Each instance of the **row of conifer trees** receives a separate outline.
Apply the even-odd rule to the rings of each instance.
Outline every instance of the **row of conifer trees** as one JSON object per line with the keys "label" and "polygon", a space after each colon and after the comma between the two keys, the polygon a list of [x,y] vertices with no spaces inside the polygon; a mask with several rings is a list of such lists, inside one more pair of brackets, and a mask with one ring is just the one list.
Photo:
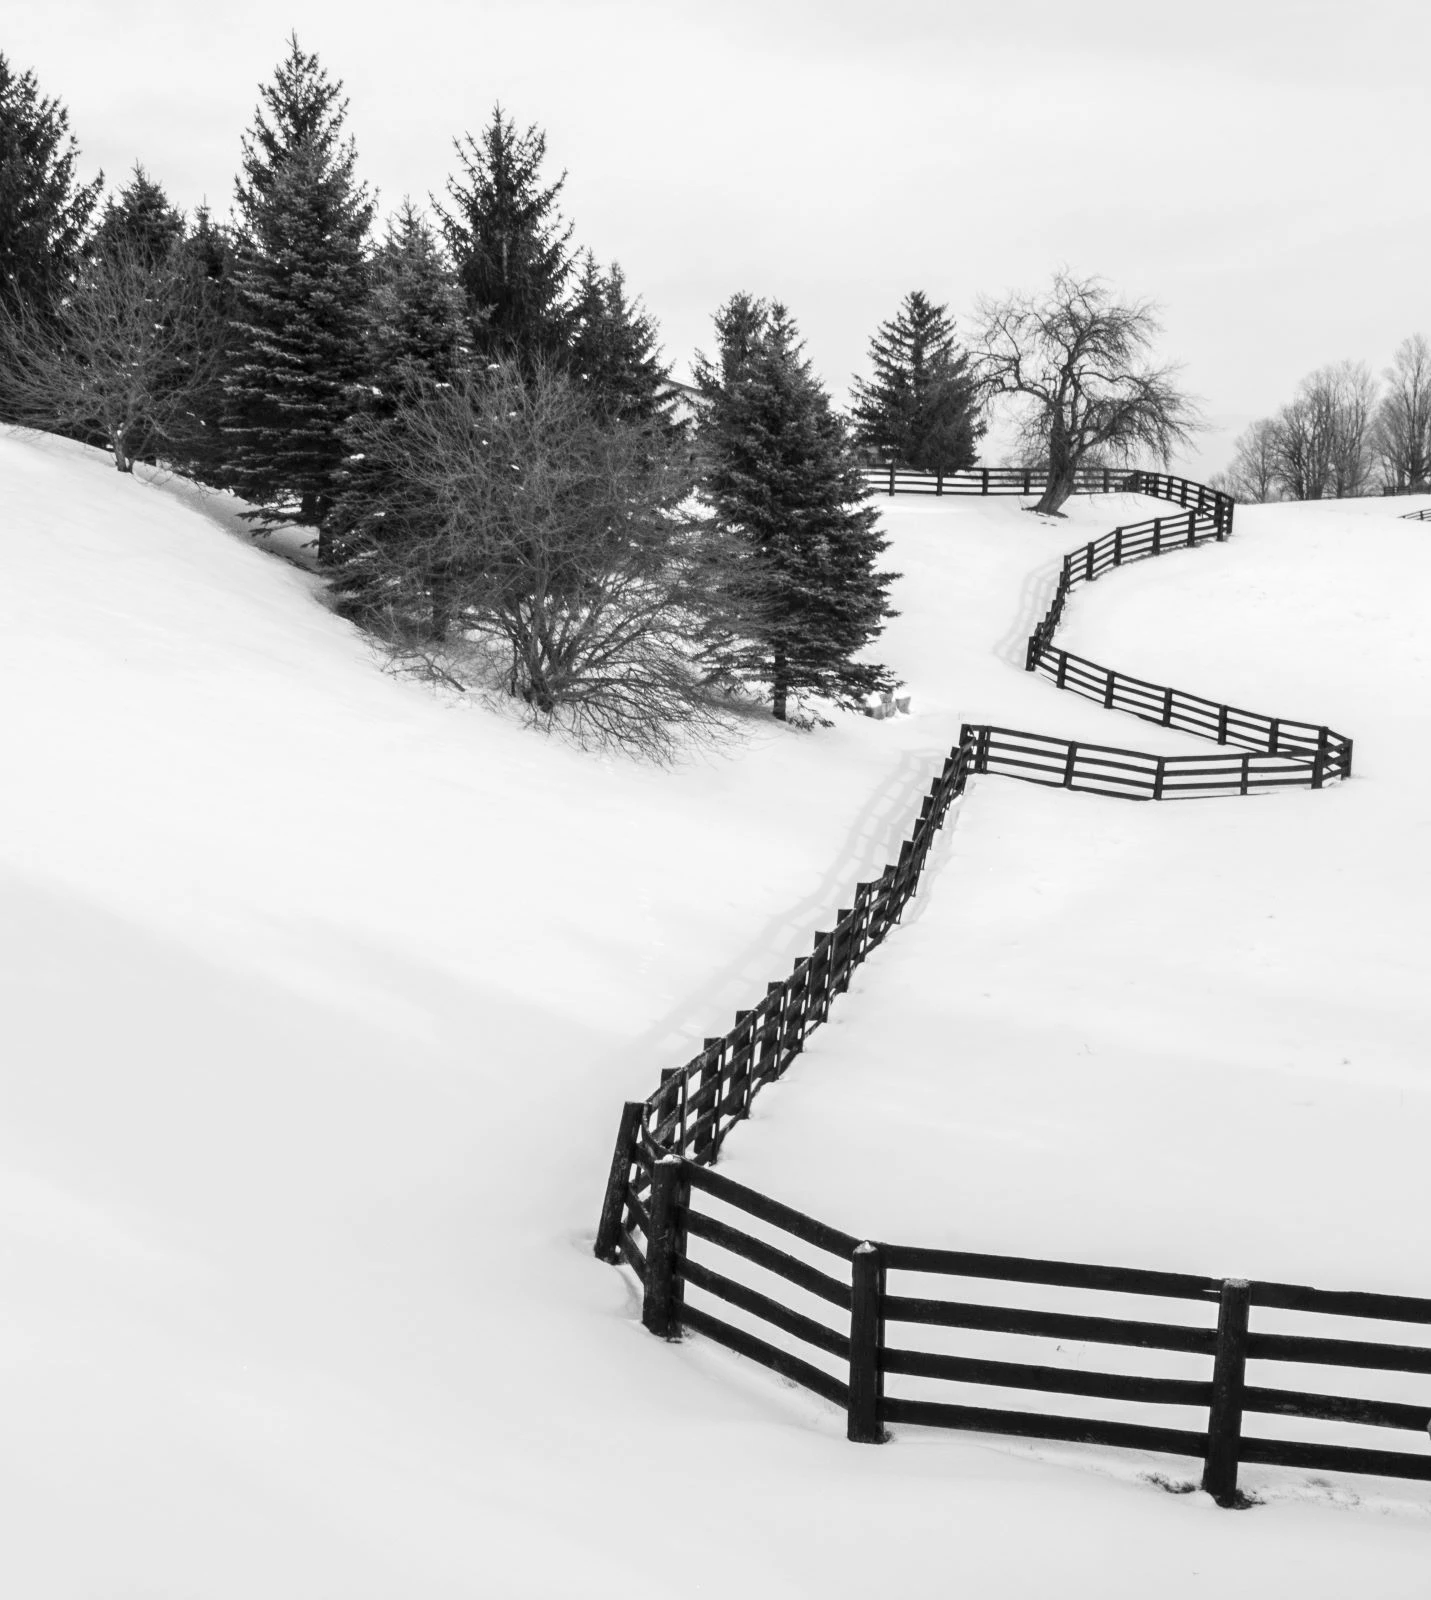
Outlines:
{"label": "row of conifer trees", "polygon": [[316,530],[318,559],[345,609],[402,656],[460,687],[495,676],[546,716],[566,711],[592,735],[663,752],[682,729],[722,723],[731,691],[756,686],[780,719],[805,695],[850,705],[893,680],[864,654],[890,614],[880,535],[858,469],[872,459],[948,471],[972,464],[981,427],[975,391],[944,310],[916,292],[872,341],[873,376],[856,384],[852,419],[840,418],[811,368],[787,308],[738,293],[716,313],[714,355],[695,359],[693,391],[671,381],[654,322],[614,266],[577,251],[558,206],[564,179],[544,180],[545,135],[496,109],[480,134],[456,141],[458,167],[433,205],[435,223],[405,200],[374,245],[375,199],[360,178],[341,85],[293,37],[244,137],[232,219],[220,225],[205,208],[189,223],[141,166],[94,221],[100,186],[77,184],[65,110],[0,60],[0,212],[0,338],[0,404],[6,416],[108,446],[121,470],[154,460],[243,498],[260,533],[291,523]]}

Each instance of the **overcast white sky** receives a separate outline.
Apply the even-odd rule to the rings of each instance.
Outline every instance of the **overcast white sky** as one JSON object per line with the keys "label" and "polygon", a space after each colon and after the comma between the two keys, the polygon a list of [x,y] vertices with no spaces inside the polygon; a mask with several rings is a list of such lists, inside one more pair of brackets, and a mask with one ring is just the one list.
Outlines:
{"label": "overcast white sky", "polygon": [[978,295],[1040,284],[1061,263],[1163,304],[1166,355],[1180,360],[1213,425],[1193,466],[1222,466],[1232,433],[1287,398],[1300,375],[1330,359],[1365,358],[1379,371],[1406,333],[1431,330],[1427,87],[1431,10],[1422,0],[1197,0],[1177,8],[1150,0],[864,0],[586,0],[417,0],[374,6],[335,0],[246,0],[230,7],[187,0],[5,0],[0,49],[67,104],[87,173],[101,167],[116,186],[138,158],[185,208],[206,198],[226,214],[242,134],[292,28],[346,86],[363,173],[387,207],[443,187],[455,134],[480,128],[498,98],[517,120],[546,128],[553,173],[569,170],[564,210],[602,261],[619,260],[657,318],[678,373],[709,336],[712,309],[737,288],[785,299],[801,324],[815,365],[840,399],[874,329],[909,288],[922,287],[967,323]]}

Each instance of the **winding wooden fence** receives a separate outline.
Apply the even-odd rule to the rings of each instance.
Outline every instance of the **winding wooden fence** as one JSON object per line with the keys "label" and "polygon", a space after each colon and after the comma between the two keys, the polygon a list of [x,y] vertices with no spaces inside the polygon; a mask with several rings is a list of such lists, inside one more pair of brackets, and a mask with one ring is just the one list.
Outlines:
{"label": "winding wooden fence", "polygon": [[[1431,1329],[1431,1300],[924,1248],[860,1239],[711,1171],[721,1146],[762,1088],[784,1074],[867,954],[884,940],[916,889],[936,833],[972,773],[987,772],[1104,793],[1160,799],[1288,786],[1317,788],[1351,773],[1351,741],[1325,727],[1258,715],[1116,673],[1054,648],[1052,639],[1071,590],[1117,566],[1230,534],[1233,511],[1229,498],[1165,474],[1096,472],[1086,490],[1138,491],[1177,501],[1186,514],[1118,529],[1065,557],[1052,604],[1029,642],[1026,666],[1108,706],[1239,747],[1241,753],[1172,758],[968,723],[931,786],[897,861],[863,884],[789,975],[681,1068],[665,1071],[656,1091],[623,1107],[594,1248],[601,1260],[629,1265],[643,1282],[643,1325],[666,1339],[691,1330],[759,1363],[845,1409],[850,1440],[881,1443],[889,1425],[922,1425],[1134,1448],[1201,1459],[1201,1485],[1222,1505],[1239,1505],[1239,1461],[1431,1480],[1431,1455],[1362,1444],[1246,1434],[1245,1416],[1280,1416],[1350,1428],[1426,1432],[1431,1425],[1431,1383],[1415,1398],[1339,1394],[1247,1382],[1247,1364],[1302,1364],[1337,1379],[1349,1372],[1431,1375],[1431,1347],[1396,1337],[1349,1339],[1284,1327],[1291,1314]],[[991,469],[937,479],[908,474],[880,475],[890,492],[1028,494],[1039,482],[1035,470]],[[1095,1304],[1062,1310],[995,1303],[1011,1284],[1078,1293]],[[1068,1347],[1142,1351],[1132,1371],[1091,1370],[1069,1362]],[[1018,1398],[1057,1395],[1062,1411],[970,1404],[970,1385]],[[1212,1366],[1198,1373],[1145,1371],[1149,1352]],[[1159,1301],[1152,1317],[1116,1315],[1130,1296]],[[1176,1416],[1150,1422],[1128,1417],[1128,1409]]]}

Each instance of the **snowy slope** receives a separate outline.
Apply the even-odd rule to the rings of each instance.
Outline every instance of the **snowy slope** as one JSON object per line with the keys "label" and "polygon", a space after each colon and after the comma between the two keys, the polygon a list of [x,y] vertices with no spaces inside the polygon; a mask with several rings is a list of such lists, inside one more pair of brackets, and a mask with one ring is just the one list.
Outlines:
{"label": "snowy slope", "polygon": [[[1340,1596],[1376,1562],[1381,1596],[1421,1595],[1431,1523],[1413,1507],[1382,1518],[1287,1503],[1234,1519],[1086,1457],[1077,1471],[952,1436],[860,1451],[829,1410],[695,1344],[667,1349],[640,1332],[626,1279],[589,1258],[590,1235],[618,1107],[787,965],[854,882],[882,866],[962,716],[1106,738],[1104,714],[1012,669],[1045,573],[1065,547],[1127,514],[1106,500],[1051,528],[1005,505],[892,508],[901,607],[885,652],[913,687],[916,716],[880,725],[853,717],[814,737],[776,729],[668,774],[579,754],[480,707],[448,703],[380,673],[360,637],[322,608],[312,579],[235,535],[225,506],[115,475],[102,458],[56,441],[0,437],[0,856],[5,1115],[0,1121],[0,1379],[5,1419],[0,1585],[18,1596],[624,1596],[650,1572],[689,1573],[691,1593],[1197,1594],[1217,1584]],[[1103,938],[1121,927],[1133,878],[1117,823],[1158,812],[986,783],[970,794],[920,917],[881,952],[881,982],[915,978],[952,898],[972,950],[998,953],[1004,984],[1057,1037],[1055,1001],[1032,999],[1030,902],[1057,907],[1093,893]],[[800,1152],[815,1144],[815,1051],[730,1152],[781,1192],[835,1177],[804,1154],[794,1172],[770,1142],[786,1128]],[[1374,707],[1332,700],[1311,666],[1293,713],[1328,717],[1358,736],[1367,786],[1249,807],[1305,821],[1308,840],[1375,788]],[[1221,549],[1081,594],[1072,627],[1101,627],[1168,588],[1194,608]],[[1420,1097],[1390,1038],[1374,1052],[1379,1086]],[[919,1152],[888,1167],[890,1203],[938,1167]],[[841,1045],[862,1023],[874,987],[827,1036]],[[1227,1007],[1225,963],[1204,974],[1209,1006]],[[1146,748],[1186,749],[1191,742],[1132,724]],[[854,1186],[824,1208],[868,1214]],[[1103,857],[1061,848],[1076,825]],[[1150,872],[1169,840],[1139,833]],[[1102,654],[1133,671],[1136,639]],[[1189,687],[1219,687],[1191,658]],[[1149,646],[1179,648],[1167,619]]]}

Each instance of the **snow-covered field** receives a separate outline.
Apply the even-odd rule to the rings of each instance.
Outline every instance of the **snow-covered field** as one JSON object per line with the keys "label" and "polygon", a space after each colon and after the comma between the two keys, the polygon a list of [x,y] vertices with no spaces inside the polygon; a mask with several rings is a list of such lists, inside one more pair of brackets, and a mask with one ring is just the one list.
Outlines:
{"label": "snow-covered field", "polygon": [[[1197,742],[1105,713],[1016,670],[1060,553],[1148,503],[1080,500],[1066,523],[1041,523],[1007,502],[895,502],[888,511],[901,610],[882,652],[912,685],[914,716],[805,735],[777,728],[666,773],[587,755],[379,672],[361,637],[322,608],[314,580],[236,535],[225,503],[118,477],[103,457],[57,441],[0,437],[0,847],[4,1114],[0,1121],[1,1586],[17,1596],[625,1596],[656,1583],[694,1594],[1426,1595],[1431,1579],[1431,1494],[1301,1487],[1242,1517],[1152,1487],[1131,1456],[921,1433],[876,1450],[848,1446],[832,1410],[695,1341],[668,1348],[641,1332],[629,1280],[589,1256],[617,1110],[786,969],[854,883],[879,871],[964,718],[1174,752]],[[1077,595],[1062,642],[1129,671],[1355,735],[1358,780],[1332,791],[1155,808],[976,779],[914,908],[792,1072],[728,1145],[727,1169],[844,1227],[934,1243],[1429,1293],[1424,1157],[1431,1116],[1419,1047],[1426,1021],[1427,652],[1418,637],[1431,534],[1378,503],[1240,512],[1236,540],[1125,571]]]}

